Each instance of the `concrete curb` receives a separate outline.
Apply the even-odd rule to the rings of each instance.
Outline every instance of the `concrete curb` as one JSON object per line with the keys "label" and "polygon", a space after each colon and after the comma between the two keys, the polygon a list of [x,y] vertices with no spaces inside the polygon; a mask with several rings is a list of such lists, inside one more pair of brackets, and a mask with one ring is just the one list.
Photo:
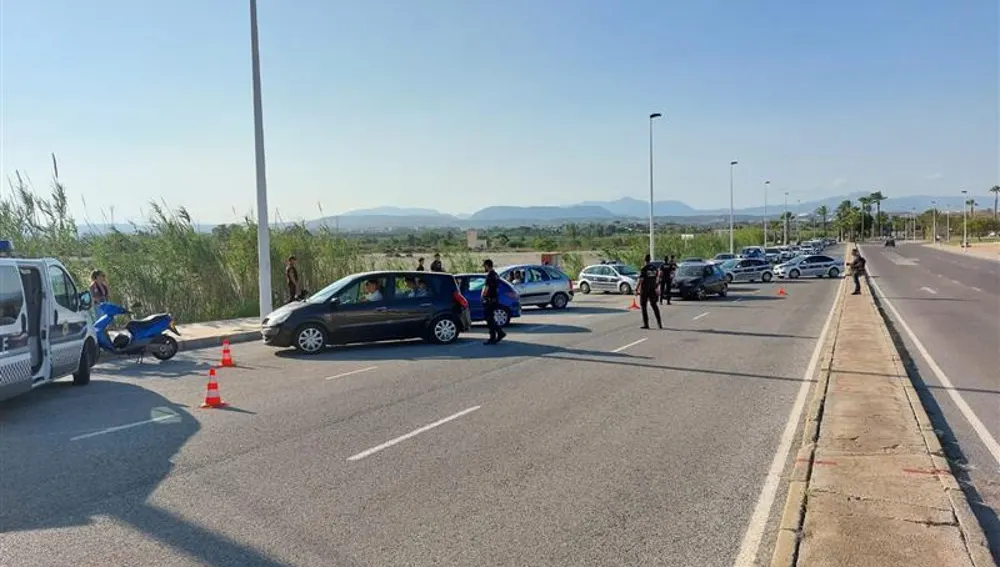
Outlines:
{"label": "concrete curb", "polygon": [[997,567],[989,548],[989,544],[984,532],[954,474],[953,470],[930,419],[909,376],[897,345],[890,332],[895,327],[868,278],[866,276],[866,286],[872,301],[883,322],[881,330],[893,354],[893,361],[898,375],[908,377],[903,386],[912,412],[919,425],[924,443],[932,461],[934,470],[940,471],[936,476],[940,481],[951,504],[953,512],[964,540],[970,559],[975,567]]}
{"label": "concrete curb", "polygon": [[227,335],[223,334],[212,336],[186,340],[182,339],[178,341],[180,351],[185,351],[194,350],[216,346],[221,347],[223,340],[228,339],[231,344],[250,342],[262,339],[259,331],[244,331]]}
{"label": "concrete curb", "polygon": [[806,413],[801,446],[796,454],[789,482],[788,493],[779,525],[777,538],[771,562],[771,567],[795,567],[805,514],[808,484],[811,475],[816,443],[826,399],[832,362],[844,306],[844,295],[847,279],[842,277],[835,299],[833,319],[816,368],[816,386]]}

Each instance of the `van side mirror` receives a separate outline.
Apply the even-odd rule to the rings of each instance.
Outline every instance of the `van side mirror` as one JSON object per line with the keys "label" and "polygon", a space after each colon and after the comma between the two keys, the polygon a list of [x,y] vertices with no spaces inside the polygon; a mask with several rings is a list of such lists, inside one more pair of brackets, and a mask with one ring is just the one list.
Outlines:
{"label": "van side mirror", "polygon": [[84,291],[79,294],[79,310],[82,311],[90,309],[92,306],[93,301],[90,291]]}

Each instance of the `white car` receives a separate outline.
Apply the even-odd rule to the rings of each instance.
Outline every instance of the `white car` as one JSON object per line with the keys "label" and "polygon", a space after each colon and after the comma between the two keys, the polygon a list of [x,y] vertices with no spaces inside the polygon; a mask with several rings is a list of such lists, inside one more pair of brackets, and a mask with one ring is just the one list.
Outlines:
{"label": "white car", "polygon": [[796,279],[803,276],[810,276],[821,277],[828,276],[834,279],[844,272],[844,263],[842,259],[821,255],[800,255],[789,261],[778,265],[774,267],[774,274],[780,278]]}
{"label": "white car", "polygon": [[730,260],[721,264],[721,268],[725,274],[725,277],[728,283],[743,281],[747,281],[752,282],[756,281],[769,282],[773,277],[772,265],[765,260],[756,258],[740,259]]}
{"label": "white car", "polygon": [[636,288],[639,273],[635,268],[622,264],[599,264],[585,267],[578,276],[576,286],[582,294],[588,294],[592,291],[599,292],[615,292],[630,296]]}

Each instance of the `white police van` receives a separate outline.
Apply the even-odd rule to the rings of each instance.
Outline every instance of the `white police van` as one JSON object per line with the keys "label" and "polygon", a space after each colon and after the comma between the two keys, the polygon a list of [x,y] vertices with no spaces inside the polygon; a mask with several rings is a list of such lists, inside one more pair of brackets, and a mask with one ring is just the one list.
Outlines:
{"label": "white police van", "polygon": [[72,375],[74,383],[81,385],[89,383],[91,369],[97,358],[97,343],[89,312],[91,301],[89,290],[80,290],[64,266],[57,259],[32,259],[13,257],[13,247],[9,241],[0,240],[0,400],[6,399],[65,376]]}

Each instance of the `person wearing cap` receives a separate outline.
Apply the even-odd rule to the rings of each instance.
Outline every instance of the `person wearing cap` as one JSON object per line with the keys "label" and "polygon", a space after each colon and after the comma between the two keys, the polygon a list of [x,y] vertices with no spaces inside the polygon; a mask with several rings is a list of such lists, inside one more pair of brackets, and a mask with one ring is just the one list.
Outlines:
{"label": "person wearing cap", "polygon": [[433,262],[431,263],[430,270],[432,272],[445,272],[443,265],[441,261],[441,257],[440,253],[435,253]]}
{"label": "person wearing cap", "polygon": [[488,345],[493,345],[498,343],[506,337],[506,333],[502,330],[496,321],[495,316],[495,312],[499,306],[499,293],[500,279],[494,268],[493,263],[491,259],[485,259],[483,263],[483,268],[487,275],[486,280],[481,292],[482,303],[484,308],[484,313],[489,331],[490,339],[484,343]]}

